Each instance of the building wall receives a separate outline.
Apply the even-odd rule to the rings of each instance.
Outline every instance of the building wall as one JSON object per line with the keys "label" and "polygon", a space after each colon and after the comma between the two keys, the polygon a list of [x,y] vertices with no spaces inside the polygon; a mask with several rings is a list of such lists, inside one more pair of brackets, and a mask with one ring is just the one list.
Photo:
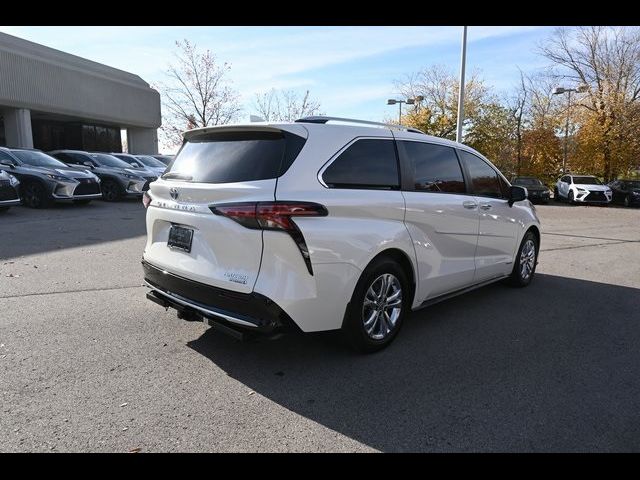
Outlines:
{"label": "building wall", "polygon": [[113,127],[145,129],[156,129],[161,125],[160,96],[149,84],[136,75],[15,37],[0,32],[0,106],[63,115],[91,125],[109,125]]}

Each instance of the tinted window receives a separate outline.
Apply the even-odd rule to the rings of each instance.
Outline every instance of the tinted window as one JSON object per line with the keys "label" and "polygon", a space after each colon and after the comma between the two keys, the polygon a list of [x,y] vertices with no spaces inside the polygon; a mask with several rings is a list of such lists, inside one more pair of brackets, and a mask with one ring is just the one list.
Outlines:
{"label": "tinted window", "polygon": [[166,166],[165,164],[154,158],[150,156],[142,155],[136,155],[135,157],[146,166],[153,167],[160,167],[165,168]]}
{"label": "tinted window", "polygon": [[463,176],[457,157],[453,148],[434,144],[416,142],[402,141],[405,151],[413,168],[414,187],[415,191],[422,191],[452,193],[465,193],[465,186]]}
{"label": "tinted window", "polygon": [[7,163],[15,164],[15,162],[13,158],[8,154],[6,152],[0,151],[0,161]]}
{"label": "tinted window", "polygon": [[58,160],[37,150],[12,150],[13,154],[20,160],[26,164],[33,166],[56,168],[65,167],[67,166]]}
{"label": "tinted window", "polygon": [[470,175],[474,193],[476,195],[498,198],[502,198],[502,192],[501,185],[498,174],[492,167],[479,157],[464,151],[460,151],[461,155],[467,166]]}
{"label": "tinted window", "polygon": [[226,133],[211,133],[198,135],[189,139],[182,148],[165,175],[174,174],[174,178],[206,183],[224,183],[252,181],[277,178],[285,172],[299,153],[305,141],[302,137],[284,132],[228,132]]}
{"label": "tinted window", "polygon": [[66,152],[61,152],[51,155],[53,156],[61,161],[72,164],[82,164],[85,159],[84,159],[79,155]]}
{"label": "tinted window", "polygon": [[523,186],[527,187],[528,186],[539,186],[543,185],[541,181],[537,179],[533,178],[516,178],[513,182],[512,181],[513,185]]}
{"label": "tinted window", "polygon": [[573,184],[594,185],[602,185],[602,184],[598,178],[589,176],[574,176],[573,179]]}
{"label": "tinted window", "polygon": [[569,177],[567,176],[565,176],[561,178],[561,181],[565,183],[571,183]]}
{"label": "tinted window", "polygon": [[89,155],[94,163],[96,163],[100,166],[108,167],[123,168],[130,168],[129,164],[113,156],[108,154],[96,153],[90,153]]}
{"label": "tinted window", "polygon": [[393,140],[363,139],[355,142],[350,146],[335,159],[324,172],[322,176],[325,183],[330,187],[357,188],[399,188],[398,164]]}

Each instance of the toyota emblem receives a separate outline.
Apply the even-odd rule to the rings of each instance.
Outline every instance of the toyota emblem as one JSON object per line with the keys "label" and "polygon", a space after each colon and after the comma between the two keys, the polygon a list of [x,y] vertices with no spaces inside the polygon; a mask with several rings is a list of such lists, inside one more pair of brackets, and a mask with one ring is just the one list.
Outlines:
{"label": "toyota emblem", "polygon": [[170,188],[170,194],[171,198],[175,200],[178,198],[179,194],[177,188],[173,188]]}

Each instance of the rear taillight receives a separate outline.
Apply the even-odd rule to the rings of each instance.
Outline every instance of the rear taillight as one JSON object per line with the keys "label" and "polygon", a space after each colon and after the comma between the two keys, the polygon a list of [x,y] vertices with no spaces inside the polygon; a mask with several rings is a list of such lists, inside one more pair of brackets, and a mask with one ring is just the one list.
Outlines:
{"label": "rear taillight", "polygon": [[147,191],[146,191],[143,193],[142,202],[145,208],[148,208],[152,200],[150,195],[149,195]]}
{"label": "rear taillight", "polygon": [[273,202],[262,202],[223,204],[209,207],[214,214],[227,217],[248,228],[267,230],[280,230],[288,233],[297,245],[308,269],[309,273],[313,275],[312,267],[308,250],[304,237],[291,217],[319,217],[328,215],[327,208],[319,204],[308,202],[277,201]]}

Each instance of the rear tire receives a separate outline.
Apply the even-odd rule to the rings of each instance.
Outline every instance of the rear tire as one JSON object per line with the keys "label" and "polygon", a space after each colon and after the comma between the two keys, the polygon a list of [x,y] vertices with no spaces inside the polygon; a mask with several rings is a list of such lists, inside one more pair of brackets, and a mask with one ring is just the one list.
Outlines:
{"label": "rear tire", "polygon": [[115,181],[111,180],[104,180],[101,186],[101,191],[103,200],[110,202],[116,201],[120,199],[122,195],[119,185]]}
{"label": "rear tire", "polygon": [[23,204],[31,208],[47,208],[53,203],[42,184],[36,181],[32,181],[26,183],[22,188],[21,197]]}
{"label": "rear tire", "polygon": [[537,264],[537,259],[539,250],[539,246],[537,237],[532,231],[528,231],[525,235],[522,241],[515,258],[513,270],[507,281],[510,285],[517,287],[524,287],[528,285],[533,278]]}
{"label": "rear tire", "polygon": [[385,348],[394,340],[401,328],[404,320],[410,309],[410,286],[405,273],[401,266],[391,258],[381,257],[376,259],[365,269],[356,286],[347,310],[343,327],[343,333],[353,348],[361,353],[371,353]]}
{"label": "rear tire", "polygon": [[629,207],[631,203],[630,200],[630,196],[628,195],[626,195],[624,199],[624,205],[625,207]]}
{"label": "rear tire", "polygon": [[554,201],[559,203],[561,200],[557,187],[555,187],[554,190]]}

